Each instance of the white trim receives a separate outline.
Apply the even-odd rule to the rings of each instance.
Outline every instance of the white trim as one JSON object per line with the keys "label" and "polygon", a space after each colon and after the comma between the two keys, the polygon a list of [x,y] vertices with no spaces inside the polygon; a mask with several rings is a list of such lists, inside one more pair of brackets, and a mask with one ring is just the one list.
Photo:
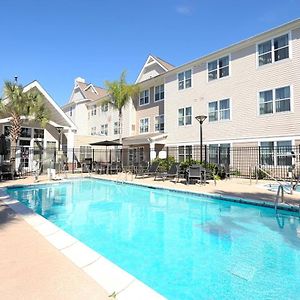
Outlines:
{"label": "white trim", "polygon": [[[219,82],[219,80],[223,80],[226,79],[231,78],[232,73],[231,70],[232,67],[231,62],[231,52],[220,57],[206,62],[206,83]],[[229,70],[228,75],[223,77],[219,77],[219,69],[220,71],[219,64],[219,60],[222,58],[229,56],[229,60],[228,64]],[[216,60],[217,60],[217,78],[213,79],[214,80],[209,80],[208,76],[209,72],[208,68],[208,64]]]}
{"label": "white trim", "polygon": [[49,102],[57,111],[64,120],[70,125],[71,129],[77,129],[77,127],[72,121],[62,110],[49,94],[46,91],[40,84],[40,83],[36,80],[29,84],[24,87],[24,92],[28,91],[33,88],[36,87],[43,95]]}
{"label": "white trim", "polygon": [[[293,90],[293,86],[292,84],[288,84],[286,85],[268,88],[265,89],[257,92],[257,117],[261,118],[265,117],[269,117],[273,116],[273,117],[278,115],[294,113],[294,101],[293,97],[294,95]],[[285,88],[285,87],[289,87],[290,89],[290,110],[288,111],[276,112],[276,103],[275,99],[276,95],[276,89]],[[273,111],[272,113],[260,114],[260,94],[261,92],[265,92],[268,91],[272,91],[272,105]]]}
{"label": "white trim", "polygon": [[[168,69],[161,64],[156,58],[151,55],[149,55],[146,60],[146,61],[143,66],[135,82],[135,84],[139,83],[143,73],[144,69],[150,65],[152,65],[156,63],[161,67],[162,67],[163,70],[165,70],[165,72],[168,72]],[[148,63],[148,61],[151,58],[155,61]],[[160,73],[159,75],[161,75]]]}
{"label": "white trim", "polygon": [[[292,59],[292,34],[290,29],[289,31],[278,34],[268,38],[256,43],[255,45],[256,49],[255,56],[256,54],[256,69],[264,69],[264,68],[275,64],[282,63],[288,61]],[[288,36],[288,41],[289,57],[278,61],[275,61],[275,56],[274,58],[275,53],[274,44],[274,39],[285,35],[287,34]],[[259,59],[258,46],[268,41],[271,41],[271,59],[272,59],[271,63],[268,63],[260,66],[259,63]]]}
{"label": "white trim", "polygon": [[[165,115],[163,114],[159,114],[161,115],[155,115],[154,118],[154,132],[158,132],[163,133],[165,130]],[[163,125],[164,123],[164,130],[163,131],[159,130],[156,130],[155,125],[156,127],[156,118],[159,117],[160,117],[163,116],[164,121]]]}
{"label": "white trim", "polygon": [[[145,118],[140,118],[139,121],[138,125],[139,127],[139,132],[138,130],[139,134],[149,134],[151,132],[150,129],[150,117],[143,117]],[[146,120],[144,119],[148,119],[148,131],[146,132],[141,132],[140,129],[140,124],[141,120]]]}
{"label": "white trim", "polygon": [[92,88],[96,95],[97,94],[98,96],[98,93],[94,87],[92,83],[91,83],[83,90],[86,91],[90,88]]}
{"label": "white trim", "polygon": [[[165,83],[163,83],[161,84],[155,85],[154,88],[154,103],[164,101],[165,99]],[[159,87],[162,86],[164,87],[164,98],[157,100],[155,99],[156,93],[155,91],[156,87]]]}
{"label": "white trim", "polygon": [[[193,77],[194,73],[193,71],[193,67],[189,67],[191,68],[188,68],[182,71],[177,73],[177,91],[183,91],[190,88],[193,88]],[[190,77],[191,82],[191,86],[190,87],[186,87],[186,78],[185,74],[187,71],[191,71],[191,79]],[[182,73],[184,74],[183,85],[183,89],[179,89],[179,74],[180,74]]]}
{"label": "white trim", "polygon": [[[193,124],[193,106],[191,105],[189,106],[188,106],[177,108],[177,117],[176,122],[177,120],[177,127],[181,128],[188,127],[192,126]],[[190,108],[189,107],[191,108],[191,124],[186,124],[186,113],[185,115],[186,108]],[[184,125],[179,125],[178,118],[179,120],[179,109],[183,109],[184,111]]]}
{"label": "white trim", "polygon": [[[139,92],[139,96],[138,103],[140,107],[146,106],[150,104],[151,101],[150,96],[150,88],[146,89],[143,89],[143,90]],[[141,100],[140,95],[142,92],[146,92],[144,91],[148,91],[148,103],[140,104],[140,98]],[[145,95],[144,98],[145,100]]]}

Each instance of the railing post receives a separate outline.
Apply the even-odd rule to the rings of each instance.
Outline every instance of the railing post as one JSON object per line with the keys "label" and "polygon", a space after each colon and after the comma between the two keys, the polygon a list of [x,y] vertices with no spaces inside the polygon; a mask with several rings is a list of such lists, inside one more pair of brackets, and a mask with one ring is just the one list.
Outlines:
{"label": "railing post", "polygon": [[72,150],[72,172],[74,175],[74,166],[75,154],[74,147]]}

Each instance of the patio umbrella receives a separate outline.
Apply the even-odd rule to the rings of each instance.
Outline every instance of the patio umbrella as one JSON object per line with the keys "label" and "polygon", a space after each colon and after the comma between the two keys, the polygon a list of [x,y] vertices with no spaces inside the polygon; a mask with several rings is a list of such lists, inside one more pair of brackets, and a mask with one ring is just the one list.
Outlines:
{"label": "patio umbrella", "polygon": [[7,155],[8,153],[8,147],[6,139],[4,134],[3,133],[0,137],[0,155]]}
{"label": "patio umbrella", "polygon": [[[107,147],[110,146],[121,146],[122,144],[118,142],[106,140],[98,142],[90,143],[91,146],[105,146],[106,148],[106,162],[107,160]],[[111,161],[111,158],[110,159]]]}

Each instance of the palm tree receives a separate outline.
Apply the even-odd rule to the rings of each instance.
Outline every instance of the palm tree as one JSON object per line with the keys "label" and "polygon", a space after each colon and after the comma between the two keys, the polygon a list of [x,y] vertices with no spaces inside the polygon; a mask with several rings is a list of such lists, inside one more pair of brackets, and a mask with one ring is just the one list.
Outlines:
{"label": "palm tree", "polygon": [[123,109],[125,106],[130,100],[133,97],[137,94],[139,89],[136,85],[133,85],[127,84],[126,79],[126,70],[121,73],[120,79],[112,82],[106,81],[105,84],[108,93],[108,97],[104,100],[103,99],[102,104],[110,104],[113,108],[114,109],[118,111],[119,123],[119,142],[122,143],[122,113]]}
{"label": "palm tree", "polygon": [[[49,118],[48,112],[43,101],[43,97],[40,92],[36,91],[30,91],[24,92],[23,86],[9,81],[5,81],[4,86],[4,97],[1,99],[0,97],[0,116],[8,117],[11,124],[10,134],[11,142],[11,161],[14,162],[16,157],[16,150],[17,142],[21,134],[21,128],[23,119],[33,119],[40,122],[41,126],[45,127],[48,122]],[[13,162],[12,166],[13,170],[15,168],[15,164]]]}

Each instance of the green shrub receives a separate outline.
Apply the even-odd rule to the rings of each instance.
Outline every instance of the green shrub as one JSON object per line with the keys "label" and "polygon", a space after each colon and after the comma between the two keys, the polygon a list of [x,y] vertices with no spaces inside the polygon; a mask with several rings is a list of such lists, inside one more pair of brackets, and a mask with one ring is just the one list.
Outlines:
{"label": "green shrub", "polygon": [[152,162],[158,162],[159,164],[159,170],[163,172],[167,172],[170,169],[171,165],[175,163],[175,158],[172,156],[170,156],[164,159],[158,158],[158,157],[153,160]]}

